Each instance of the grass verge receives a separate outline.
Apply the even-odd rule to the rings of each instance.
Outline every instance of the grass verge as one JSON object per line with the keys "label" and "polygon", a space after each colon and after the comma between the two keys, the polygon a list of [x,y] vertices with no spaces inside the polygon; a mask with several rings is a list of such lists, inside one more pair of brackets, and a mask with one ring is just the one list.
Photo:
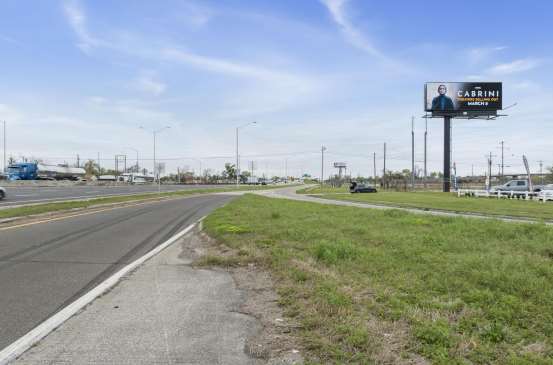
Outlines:
{"label": "grass verge", "polygon": [[273,274],[285,313],[301,324],[298,334],[304,343],[308,363],[424,363],[424,359],[437,364],[553,364],[553,229],[541,224],[513,224],[472,219],[415,215],[397,210],[376,210],[331,206],[246,195],[217,210],[203,222],[206,232],[234,250],[236,256],[222,258],[210,257],[207,264],[238,265],[254,262],[264,266]]}
{"label": "grass verge", "polygon": [[350,194],[346,188],[326,188],[321,192],[321,188],[306,188],[297,191],[298,193],[309,194],[322,194],[320,197],[329,199],[396,206],[400,207],[443,210],[448,211],[468,213],[476,213],[490,215],[502,216],[523,217],[536,219],[553,220],[553,204],[534,201],[488,198],[458,197],[452,193],[428,192],[379,192],[375,194]]}
{"label": "grass verge", "polygon": [[84,200],[66,201],[23,206],[19,207],[0,209],[0,219],[13,218],[51,212],[55,212],[79,208],[86,208],[99,205],[137,201],[152,199],[159,197],[175,197],[196,194],[232,191],[276,189],[283,186],[243,186],[237,189],[236,187],[194,189],[157,193],[150,193],[130,195],[114,196]]}

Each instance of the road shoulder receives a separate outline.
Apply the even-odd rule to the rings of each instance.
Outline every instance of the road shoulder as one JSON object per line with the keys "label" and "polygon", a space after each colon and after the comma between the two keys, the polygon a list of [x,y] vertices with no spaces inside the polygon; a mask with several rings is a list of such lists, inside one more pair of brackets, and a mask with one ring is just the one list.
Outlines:
{"label": "road shoulder", "polygon": [[[195,230],[156,256],[132,273],[124,277],[118,285],[77,314],[20,357],[15,364],[93,363],[144,364],[158,363],[163,364],[181,363],[192,364],[274,364],[291,363],[282,358],[273,358],[254,340],[266,330],[268,324],[251,315],[245,308],[252,306],[250,293],[258,291],[259,287],[241,287],[229,272],[223,270],[203,269],[191,265],[204,251],[204,242]],[[248,282],[252,276],[260,276],[252,272],[245,272],[243,283]],[[257,301],[269,298],[273,302],[277,300],[268,293]],[[270,282],[264,281],[263,285],[270,288]]]}

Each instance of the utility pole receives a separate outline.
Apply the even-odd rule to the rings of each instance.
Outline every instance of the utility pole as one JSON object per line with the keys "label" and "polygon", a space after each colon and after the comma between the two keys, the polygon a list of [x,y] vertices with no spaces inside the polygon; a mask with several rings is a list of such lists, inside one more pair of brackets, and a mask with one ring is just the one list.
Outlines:
{"label": "utility pole", "polygon": [[325,146],[321,146],[321,190],[323,189],[324,179],[324,151],[326,151],[326,147]]}
{"label": "utility pole", "polygon": [[289,159],[285,158],[285,180],[287,184],[288,181],[288,160]]}
{"label": "utility pole", "polygon": [[373,167],[374,183],[375,188],[377,183],[376,180],[376,174],[377,176],[376,167],[376,152],[373,152]]}
{"label": "utility pole", "polygon": [[384,142],[383,159],[383,177],[382,182],[383,180],[383,188],[387,187],[386,186],[386,142]]}
{"label": "utility pole", "polygon": [[7,173],[6,151],[6,121],[3,121],[3,172],[6,173]]}
{"label": "utility pole", "polygon": [[200,183],[204,182],[203,181],[203,174],[202,165],[202,161],[203,160],[199,159],[200,176]]}
{"label": "utility pole", "polygon": [[457,175],[456,164],[457,163],[453,162],[454,181],[454,188],[456,191],[457,187]]}
{"label": "utility pole", "polygon": [[237,189],[239,187],[240,177],[240,168],[239,163],[240,165],[239,148],[239,131],[240,129],[253,124],[258,124],[256,123],[258,122],[254,121],[252,122],[246,123],[242,125],[235,128],[236,134],[236,169],[235,167],[236,175],[236,185]]}
{"label": "utility pole", "polygon": [[426,189],[427,185],[427,120],[428,118],[425,114],[425,124],[424,143],[424,186]]}
{"label": "utility pole", "polygon": [[77,155],[77,168],[81,167],[80,166],[80,157],[78,153]]}
{"label": "utility pole", "polygon": [[543,160],[539,160],[541,161],[537,161],[539,162],[540,170],[540,178],[541,184],[542,186],[544,182],[543,169]]}
{"label": "utility pole", "polygon": [[100,152],[97,152],[97,159],[98,171],[98,175],[101,175],[101,171],[100,158]]}
{"label": "utility pole", "polygon": [[471,167],[471,175],[473,179],[474,177],[474,164],[472,164]]}
{"label": "utility pole", "polygon": [[236,179],[236,188],[240,187],[239,186],[239,136],[239,127],[236,127],[236,165],[235,169]]}
{"label": "utility pole", "polygon": [[415,164],[414,149],[415,151],[414,142],[414,116],[412,116],[411,121],[412,131],[411,135],[412,149],[412,158],[411,181],[411,185],[413,192],[415,188]]}
{"label": "utility pole", "polygon": [[489,153],[488,164],[488,174],[490,181],[490,186],[491,184],[492,168],[492,152]]}
{"label": "utility pole", "polygon": [[505,176],[504,175],[504,142],[503,140],[500,142],[501,146],[501,177]]}

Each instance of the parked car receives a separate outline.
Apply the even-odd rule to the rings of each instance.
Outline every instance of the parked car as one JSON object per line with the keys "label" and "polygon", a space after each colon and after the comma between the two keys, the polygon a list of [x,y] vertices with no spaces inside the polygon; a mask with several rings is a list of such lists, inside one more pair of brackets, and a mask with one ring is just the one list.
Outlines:
{"label": "parked car", "polygon": [[350,193],[376,193],[377,189],[369,185],[360,184],[354,181],[353,180],[350,184]]}
{"label": "parked car", "polygon": [[553,200],[553,184],[548,184],[542,187],[542,188],[538,193],[538,198],[539,200],[543,200],[544,202],[549,200]]}
{"label": "parked car", "polygon": [[6,190],[4,188],[0,187],[0,200],[4,199],[6,196]]}
{"label": "parked car", "polygon": [[492,187],[491,191],[525,191],[523,192],[529,191],[528,181],[526,180],[511,180],[504,184]]}
{"label": "parked car", "polygon": [[[504,184],[492,187],[491,190],[497,192],[497,191],[516,192],[529,192],[530,190],[528,183],[528,180],[524,179],[518,179],[516,180],[511,180]],[[532,191],[537,192],[541,191],[544,187],[543,185],[534,185]]]}

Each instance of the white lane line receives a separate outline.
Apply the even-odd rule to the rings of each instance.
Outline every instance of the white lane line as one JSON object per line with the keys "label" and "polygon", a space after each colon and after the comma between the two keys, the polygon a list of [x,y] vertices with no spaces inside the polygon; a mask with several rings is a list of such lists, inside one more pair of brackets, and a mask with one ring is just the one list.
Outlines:
{"label": "white lane line", "polygon": [[[95,195],[77,196],[72,196],[49,198],[29,200],[9,201],[0,201],[0,209],[13,207],[14,206],[20,206],[31,205],[35,203],[52,202],[50,203],[66,202],[71,201],[88,200],[93,198],[114,197],[128,197],[138,195],[150,194],[154,197],[157,191],[143,191],[145,192],[127,193],[123,192],[119,193],[115,193]],[[162,189],[162,193],[173,192],[187,191],[190,189],[178,189],[180,190],[163,191]]]}
{"label": "white lane line", "polygon": [[0,352],[0,365],[5,365],[14,360],[38,342],[95,299],[103,294],[116,284],[127,274],[172,244],[193,229],[196,224],[204,218],[202,218],[176,234],[141,257],[124,267],[91,290],[45,321],[1,351]]}

